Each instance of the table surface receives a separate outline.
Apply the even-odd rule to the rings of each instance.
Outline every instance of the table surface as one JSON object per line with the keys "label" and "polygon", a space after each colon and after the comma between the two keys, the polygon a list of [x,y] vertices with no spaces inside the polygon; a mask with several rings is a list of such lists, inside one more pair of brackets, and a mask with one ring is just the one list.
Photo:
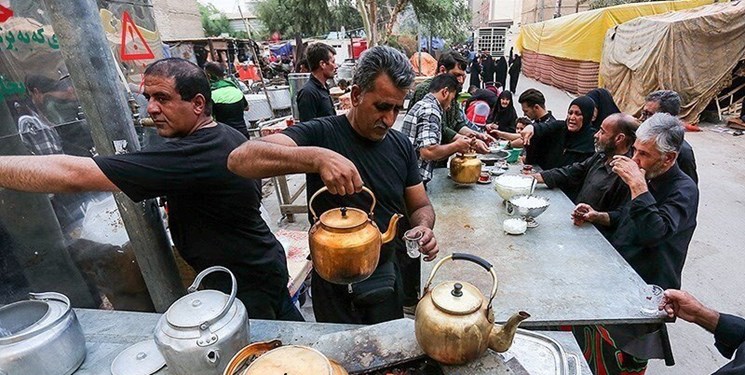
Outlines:
{"label": "table surface", "polygon": [[[153,330],[161,314],[118,311],[75,309],[86,339],[87,353],[85,361],[74,375],[93,375],[110,374],[110,366],[115,357],[123,350],[132,344],[153,338]],[[279,339],[285,345],[290,344],[310,346],[316,342],[320,336],[331,333],[355,329],[361,326],[337,324],[301,322],[288,322],[257,320],[250,320],[251,342]],[[498,354],[488,351],[486,355],[469,365],[449,367],[446,373],[463,375],[494,374],[489,371],[489,365],[501,360]],[[581,359],[579,374],[591,375],[590,369],[582,357],[578,346],[572,334],[568,332],[538,332],[550,337],[560,344],[567,353]],[[166,366],[154,374],[161,375],[171,374]],[[531,359],[522,357],[517,357],[521,363]],[[478,365],[479,360],[484,364]]]}
{"label": "table surface", "polygon": [[[641,290],[645,283],[593,225],[574,226],[570,218],[574,205],[561,191],[538,184],[534,194],[549,198],[551,206],[536,219],[539,227],[529,228],[525,234],[516,236],[506,234],[502,228],[503,221],[509,218],[502,199],[494,189],[494,184],[459,186],[447,177],[448,171],[443,168],[434,170],[433,180],[428,183],[428,194],[436,212],[437,218],[434,230],[440,249],[439,259],[454,252],[474,254],[487,260],[494,266],[499,282],[498,292],[494,300],[495,317],[498,322],[503,322],[520,309],[528,312],[533,316],[522,323],[521,327],[546,327],[570,324],[623,324],[660,323],[663,319],[644,315],[641,311]],[[485,295],[491,289],[491,276],[482,268],[466,261],[443,263],[432,285],[447,280],[466,281],[478,286]],[[422,284],[423,286],[436,262],[422,262]],[[512,165],[507,174],[517,174],[520,167]]]}

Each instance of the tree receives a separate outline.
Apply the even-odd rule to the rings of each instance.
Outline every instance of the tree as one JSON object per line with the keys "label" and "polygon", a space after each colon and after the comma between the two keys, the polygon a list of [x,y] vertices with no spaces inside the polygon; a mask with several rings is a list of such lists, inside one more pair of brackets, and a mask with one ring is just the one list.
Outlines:
{"label": "tree", "polygon": [[212,4],[204,5],[197,3],[201,18],[201,22],[206,36],[218,36],[224,33],[230,33],[231,29],[227,17]]}
{"label": "tree", "polygon": [[258,4],[257,9],[257,16],[269,33],[276,32],[283,34],[306,36],[312,36],[324,34],[328,31],[329,21],[329,9],[326,0],[265,0]]}
{"label": "tree", "polygon": [[[361,13],[370,44],[386,43],[392,34],[393,28],[399,17],[408,7],[412,8],[421,26],[425,27],[431,35],[436,35],[448,39],[461,39],[470,21],[470,12],[464,0],[357,0],[357,8]],[[383,25],[382,32],[378,32],[378,25]]]}

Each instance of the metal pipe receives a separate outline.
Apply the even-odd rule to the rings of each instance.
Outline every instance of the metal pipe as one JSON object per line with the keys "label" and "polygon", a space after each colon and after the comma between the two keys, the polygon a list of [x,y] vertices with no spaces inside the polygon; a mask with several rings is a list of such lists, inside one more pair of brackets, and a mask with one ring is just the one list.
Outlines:
{"label": "metal pipe", "polygon": [[[63,0],[44,0],[54,30],[59,40],[62,55],[69,71],[72,82],[91,129],[92,137],[98,153],[102,155],[113,155],[115,151],[114,143],[124,144],[124,152],[135,152],[139,145],[125,95],[115,68],[116,61],[110,52],[110,48],[104,32],[96,2],[92,0],[71,1]],[[149,200],[139,203],[133,202],[122,193],[115,193],[114,196],[145,282],[157,311],[163,312],[178,298],[184,294],[184,288],[181,282],[171,247],[167,238],[155,200]]]}

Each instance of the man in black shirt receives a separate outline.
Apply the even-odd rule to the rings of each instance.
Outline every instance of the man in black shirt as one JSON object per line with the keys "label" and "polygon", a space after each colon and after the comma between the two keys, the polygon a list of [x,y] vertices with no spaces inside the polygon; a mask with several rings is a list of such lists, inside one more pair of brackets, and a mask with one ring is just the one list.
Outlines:
{"label": "man in black shirt", "polygon": [[[598,212],[588,205],[581,203],[575,209],[573,217],[589,222],[614,228],[609,240],[613,246],[646,283],[658,285],[665,289],[680,287],[682,270],[696,224],[699,191],[695,183],[676,165],[676,159],[682,143],[684,130],[677,118],[668,114],[658,113],[647,119],[638,129],[633,159],[618,155],[611,161],[612,170],[629,186],[631,201],[619,210],[610,212]],[[608,326],[606,336],[612,337],[614,346],[602,340],[605,349],[597,352],[606,353],[608,362],[620,351],[624,360],[612,362],[620,366],[631,365],[644,369],[648,358],[660,358],[661,354],[658,331],[651,332],[647,327]],[[574,332],[579,341],[591,332],[580,333]],[[585,349],[588,343],[583,341],[579,345]],[[586,326],[586,330],[597,330]],[[597,365],[600,361],[590,361]]]}
{"label": "man in black shirt", "polygon": [[363,184],[371,189],[377,198],[374,219],[381,231],[387,230],[388,221],[393,214],[404,214],[395,239],[383,246],[378,267],[368,280],[349,285],[336,285],[322,279],[314,271],[312,284],[315,318],[320,322],[371,324],[403,317],[400,276],[393,252],[405,252],[401,234],[409,228],[422,233],[421,250],[428,260],[434,259],[438,251],[437,244],[432,231],[435,215],[420,178],[415,150],[405,135],[391,128],[403,103],[405,95],[414,78],[414,73],[405,56],[392,48],[379,46],[367,50],[359,61],[351,92],[352,109],[344,116],[328,117],[289,127],[283,133],[248,142],[230,154],[229,169],[251,179],[291,173],[306,173],[308,198],[325,185],[331,194],[320,194],[314,202],[314,208],[318,213],[341,206],[368,207],[371,199],[364,195],[351,195],[361,191]]}
{"label": "man in black shirt", "polygon": [[226,78],[224,69],[219,63],[211,62],[207,62],[204,68],[209,78],[212,98],[212,115],[216,121],[230,126],[236,129],[247,138],[250,138],[244,116],[244,111],[248,111],[248,103],[243,94],[232,80]]}
{"label": "man in black shirt", "polygon": [[[227,159],[230,152],[246,140],[237,130],[214,122],[210,116],[210,91],[208,79],[199,67],[183,59],[171,58],[155,61],[144,72],[144,94],[148,99],[148,112],[154,121],[159,135],[173,140],[136,153],[90,158],[61,155],[0,157],[0,187],[23,191],[40,192],[121,191],[135,201],[162,196],[168,199],[170,229],[174,243],[185,260],[198,272],[215,264],[230,268],[238,281],[238,297],[245,305],[251,318],[268,319],[303,320],[291,301],[287,287],[288,275],[284,251],[260,216],[259,207],[261,196],[260,181],[241,178],[227,170]],[[229,293],[229,279],[208,277],[205,281],[208,287],[217,287]]]}
{"label": "man in black shirt", "polygon": [[[610,116],[605,119],[594,136],[596,153],[584,161],[567,166],[546,170],[533,175],[539,183],[544,183],[550,188],[558,187],[563,190],[567,188],[578,192],[573,203],[585,203],[597,210],[603,212],[616,210],[628,201],[629,189],[625,182],[613,171],[610,163],[614,155],[624,155],[630,158],[633,154],[633,145],[636,138],[635,132],[638,126],[636,119],[629,115],[618,113]],[[607,227],[597,226],[601,233],[608,236]],[[583,222],[579,217],[575,224],[579,225]]]}
{"label": "man in black shirt", "polygon": [[[520,95],[518,101],[521,105],[524,115],[533,121],[532,126],[537,126],[554,122],[556,120],[550,111],[546,110],[544,95],[539,90],[533,89],[528,89]],[[542,154],[538,151],[548,147],[546,140],[537,139],[524,146],[525,160],[525,164],[541,165],[543,161],[539,158]]]}
{"label": "man in black shirt", "polygon": [[298,91],[297,98],[297,103],[299,115],[299,121],[304,122],[321,117],[332,116],[336,114],[333,102],[330,96],[329,89],[326,84],[326,80],[334,78],[337,67],[335,60],[336,51],[333,48],[323,43],[315,43],[308,46],[307,57],[308,66],[311,71],[311,76],[308,82]]}
{"label": "man in black shirt", "polygon": [[[677,92],[670,90],[659,90],[649,94],[645,99],[645,104],[641,112],[640,120],[643,121],[655,113],[666,113],[677,117],[680,113],[681,99]],[[679,152],[677,163],[681,170],[690,177],[697,184],[698,178],[694,152],[690,144],[684,139]]]}

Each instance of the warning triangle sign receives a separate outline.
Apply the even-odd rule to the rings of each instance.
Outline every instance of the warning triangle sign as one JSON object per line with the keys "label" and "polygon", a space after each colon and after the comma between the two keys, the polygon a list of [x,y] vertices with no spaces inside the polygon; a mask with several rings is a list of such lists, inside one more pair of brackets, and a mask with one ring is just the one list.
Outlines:
{"label": "warning triangle sign", "polygon": [[14,15],[14,13],[11,9],[4,6],[0,5],[0,22],[4,22]]}
{"label": "warning triangle sign", "polygon": [[126,10],[122,15],[121,39],[120,56],[123,61],[146,59],[154,59],[155,57],[152,51],[139,30]]}

